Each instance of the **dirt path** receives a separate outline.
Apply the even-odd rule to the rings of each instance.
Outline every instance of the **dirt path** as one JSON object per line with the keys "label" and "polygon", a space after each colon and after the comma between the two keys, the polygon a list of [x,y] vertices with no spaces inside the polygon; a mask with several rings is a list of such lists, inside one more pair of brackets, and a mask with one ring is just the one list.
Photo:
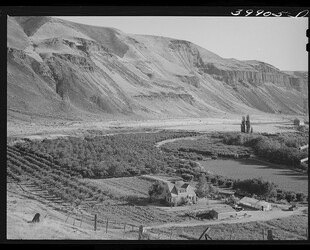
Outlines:
{"label": "dirt path", "polygon": [[191,136],[189,137],[185,137],[170,139],[162,141],[159,142],[155,144],[155,147],[159,148],[160,147],[165,144],[168,143],[174,142],[180,140],[195,140],[200,136]]}
{"label": "dirt path", "polygon": [[248,216],[242,218],[242,217],[238,219],[233,219],[205,221],[188,221],[177,223],[168,223],[164,224],[145,227],[145,229],[165,228],[176,227],[189,227],[203,225],[212,225],[228,223],[227,224],[239,223],[243,223],[257,221],[265,221],[280,218],[287,217],[293,215],[298,215],[303,213],[302,211],[307,209],[305,206],[304,208],[300,208],[294,211],[289,211],[277,210],[265,212],[261,211],[246,211],[246,212]]}

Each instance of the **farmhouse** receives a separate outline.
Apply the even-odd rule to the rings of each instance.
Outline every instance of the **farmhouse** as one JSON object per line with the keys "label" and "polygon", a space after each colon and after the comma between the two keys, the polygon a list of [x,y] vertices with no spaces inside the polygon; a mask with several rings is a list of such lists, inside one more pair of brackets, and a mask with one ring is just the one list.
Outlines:
{"label": "farmhouse", "polygon": [[296,118],[297,119],[294,119],[293,123],[294,121],[294,125],[299,126],[304,125],[304,121],[300,119]]}
{"label": "farmhouse", "polygon": [[166,181],[162,181],[162,184],[163,182],[165,188],[163,192],[159,198],[163,199],[170,204],[174,204],[175,205],[180,204],[183,200],[187,200],[192,203],[196,203],[197,201],[196,193],[194,192],[194,188],[189,184],[182,181],[171,181],[173,182]]}
{"label": "farmhouse", "polygon": [[230,206],[224,206],[226,207],[215,208],[210,211],[210,213],[214,219],[218,219],[218,220],[232,217],[237,216],[238,213]]}
{"label": "farmhouse", "polygon": [[247,207],[259,210],[266,211],[271,210],[271,204],[265,201],[260,201],[256,199],[248,197],[243,197],[239,202],[239,204]]}

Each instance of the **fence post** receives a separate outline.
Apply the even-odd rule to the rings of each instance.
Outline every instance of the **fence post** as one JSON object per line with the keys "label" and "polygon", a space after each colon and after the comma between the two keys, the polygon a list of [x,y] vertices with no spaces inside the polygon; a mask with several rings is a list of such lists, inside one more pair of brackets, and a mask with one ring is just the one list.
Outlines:
{"label": "fence post", "polygon": [[96,231],[97,227],[97,214],[95,214],[94,219],[94,231]]}
{"label": "fence post", "polygon": [[264,227],[262,230],[262,239],[265,240],[264,235],[265,235],[264,231]]}
{"label": "fence post", "polygon": [[269,240],[273,240],[272,230],[268,230],[267,233],[267,239]]}
{"label": "fence post", "polygon": [[106,227],[106,234],[108,231],[108,220],[107,218]]}
{"label": "fence post", "polygon": [[170,236],[170,240],[171,240],[172,234],[172,230],[171,228]]}
{"label": "fence post", "polygon": [[125,232],[126,227],[126,223],[125,221],[124,228],[124,234]]}
{"label": "fence post", "polygon": [[139,235],[138,239],[141,240],[142,238],[143,231],[143,227],[144,226],[140,225],[139,230]]}

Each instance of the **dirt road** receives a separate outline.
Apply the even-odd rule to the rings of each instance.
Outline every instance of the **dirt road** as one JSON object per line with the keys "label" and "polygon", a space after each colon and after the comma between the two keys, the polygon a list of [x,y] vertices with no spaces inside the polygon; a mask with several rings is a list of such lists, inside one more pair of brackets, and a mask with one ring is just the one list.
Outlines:
{"label": "dirt road", "polygon": [[188,221],[177,223],[168,223],[164,224],[145,227],[146,231],[148,229],[162,228],[179,227],[189,227],[203,225],[211,225],[222,224],[243,223],[257,221],[265,221],[280,218],[287,217],[292,215],[296,215],[303,214],[303,210],[307,210],[307,207],[300,207],[300,208],[294,211],[285,211],[278,209],[277,209],[270,211],[246,211],[247,216],[243,216],[244,213],[242,212],[239,217],[232,219],[215,220],[195,221]]}

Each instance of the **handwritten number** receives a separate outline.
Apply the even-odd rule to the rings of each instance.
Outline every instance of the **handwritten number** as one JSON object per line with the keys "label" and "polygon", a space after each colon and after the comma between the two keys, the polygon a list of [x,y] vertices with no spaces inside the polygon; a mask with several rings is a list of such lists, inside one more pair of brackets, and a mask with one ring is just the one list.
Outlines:
{"label": "handwritten number", "polygon": [[283,15],[281,14],[285,12],[278,12],[278,14],[276,14],[272,13],[273,16],[280,17]]}
{"label": "handwritten number", "polygon": [[[265,17],[269,17],[271,15],[277,17],[281,17],[284,13],[289,17],[297,18],[298,17],[304,17],[308,15],[309,14],[309,10],[304,10],[299,12],[296,16],[290,15],[289,15],[290,13],[286,11],[277,12],[279,13],[277,14],[273,13],[269,11],[265,12],[264,10],[260,9],[256,11],[256,16],[263,15]],[[231,12],[232,15],[236,16],[240,15],[243,10],[244,9],[239,9],[234,12],[236,13]],[[252,8],[247,10],[245,10],[246,14],[245,16],[248,16],[252,14],[253,12]]]}
{"label": "handwritten number", "polygon": [[257,10],[257,12],[256,16],[260,15],[265,11],[261,9],[262,10]]}
{"label": "handwritten number", "polygon": [[244,16],[248,16],[254,12],[252,11],[254,10],[250,9],[245,11],[247,14]]}
{"label": "handwritten number", "polygon": [[242,9],[238,9],[240,10],[236,10],[236,13],[231,12],[232,15],[237,16],[235,15],[240,15],[240,13],[244,10]]}
{"label": "handwritten number", "polygon": [[[304,10],[300,12],[294,17],[306,17],[304,16],[308,15],[309,11],[308,10]],[[303,16],[299,16],[301,15],[301,13],[305,12],[306,12]]]}
{"label": "handwritten number", "polygon": [[266,12],[262,15],[266,17],[267,17],[271,15],[271,12],[269,10],[268,12]]}

